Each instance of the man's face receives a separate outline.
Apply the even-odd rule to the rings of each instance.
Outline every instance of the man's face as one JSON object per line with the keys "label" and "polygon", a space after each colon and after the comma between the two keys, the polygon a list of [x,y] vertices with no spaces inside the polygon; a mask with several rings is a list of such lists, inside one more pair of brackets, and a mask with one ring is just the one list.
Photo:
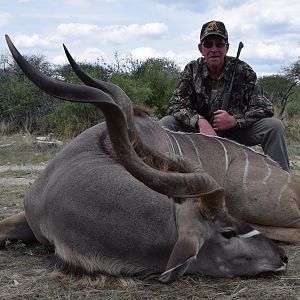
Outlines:
{"label": "man's face", "polygon": [[204,39],[198,46],[199,50],[205,59],[209,68],[214,68],[218,67],[222,68],[224,64],[224,60],[227,53],[228,52],[229,44],[225,42],[225,40],[221,37],[217,35],[211,35]]}

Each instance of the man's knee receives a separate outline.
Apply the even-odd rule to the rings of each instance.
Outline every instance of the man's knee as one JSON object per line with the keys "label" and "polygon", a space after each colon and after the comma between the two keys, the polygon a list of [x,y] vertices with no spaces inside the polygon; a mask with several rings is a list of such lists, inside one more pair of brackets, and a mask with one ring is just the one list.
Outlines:
{"label": "man's knee", "polygon": [[274,118],[269,118],[263,119],[264,132],[265,134],[261,144],[265,153],[271,157],[271,158],[279,163],[284,170],[289,171],[289,162],[286,144],[285,139],[285,129],[283,124],[280,119]]}
{"label": "man's knee", "polygon": [[193,132],[192,129],[186,126],[181,122],[176,119],[175,117],[168,115],[159,120],[159,124],[164,128],[168,129],[172,131],[178,132]]}
{"label": "man's knee", "polygon": [[170,115],[166,116],[160,119],[159,122],[160,126],[165,127],[167,128],[172,127],[176,124],[176,119],[172,116],[168,116]]}
{"label": "man's knee", "polygon": [[284,126],[281,120],[278,119],[274,117],[272,118],[266,118],[262,119],[264,122],[266,127],[268,127],[277,131],[277,130],[282,131],[284,131]]}

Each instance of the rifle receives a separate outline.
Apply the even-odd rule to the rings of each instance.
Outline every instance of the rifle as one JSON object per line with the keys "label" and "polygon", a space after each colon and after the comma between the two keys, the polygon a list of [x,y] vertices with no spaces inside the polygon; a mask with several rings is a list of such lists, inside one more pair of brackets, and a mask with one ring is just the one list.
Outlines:
{"label": "rifle", "polygon": [[235,61],[233,70],[231,75],[230,82],[228,90],[224,92],[223,96],[221,109],[223,110],[227,110],[228,109],[229,101],[231,97],[233,83],[235,75],[238,60],[241,51],[244,46],[245,45],[241,42],[240,41],[239,45]]}

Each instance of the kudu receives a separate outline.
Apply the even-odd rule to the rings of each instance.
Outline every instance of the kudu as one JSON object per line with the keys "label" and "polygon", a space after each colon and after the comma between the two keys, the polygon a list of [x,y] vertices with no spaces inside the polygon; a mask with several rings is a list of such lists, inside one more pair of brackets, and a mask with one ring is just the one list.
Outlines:
{"label": "kudu", "polygon": [[86,85],[75,85],[52,79],[37,71],[25,60],[6,35],[7,43],[14,58],[28,78],[40,88],[53,96],[70,101],[93,103],[103,111],[106,121],[85,131],[64,148],[49,164],[29,190],[24,200],[25,212],[8,218],[0,222],[0,241],[7,239],[37,240],[42,243],[53,245],[57,256],[65,263],[91,274],[101,272],[113,275],[157,275],[162,282],[172,282],[185,273],[199,273],[215,276],[231,277],[244,275],[251,276],[263,272],[275,272],[284,270],[287,262],[285,254],[277,245],[246,223],[230,215],[227,211],[241,219],[258,226],[273,238],[272,227],[268,233],[268,225],[284,227],[278,229],[294,231],[296,238],[290,240],[299,240],[299,199],[295,193],[296,187],[299,196],[299,183],[266,157],[238,144],[222,139],[196,134],[183,134],[166,131],[139,109],[134,114],[130,99],[118,86],[91,78],[80,69],[65,48],[69,61],[77,74]]}

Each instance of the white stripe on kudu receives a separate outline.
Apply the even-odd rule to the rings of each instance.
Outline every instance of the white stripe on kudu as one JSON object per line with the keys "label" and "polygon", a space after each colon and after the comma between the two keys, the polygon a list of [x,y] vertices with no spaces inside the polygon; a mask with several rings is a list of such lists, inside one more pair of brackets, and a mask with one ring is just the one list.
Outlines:
{"label": "white stripe on kudu", "polygon": [[249,163],[248,154],[246,150],[244,148],[243,151],[244,153],[246,158],[245,159],[245,165],[244,169],[243,182],[244,189],[246,192],[247,188],[246,186],[247,180],[247,179],[249,168]]}
{"label": "white stripe on kudu", "polygon": [[268,171],[266,176],[263,180],[262,183],[265,184],[266,184],[271,175],[271,169],[264,156],[261,156],[263,160],[264,164],[266,167],[267,171]]}
{"label": "white stripe on kudu", "polygon": [[255,230],[253,230],[249,232],[244,234],[240,234],[239,237],[242,238],[248,238],[252,237],[256,235],[259,235],[260,233],[259,231],[254,229]]}
{"label": "white stripe on kudu", "polygon": [[177,140],[174,135],[172,135],[169,131],[169,133],[173,138],[174,139],[178,149],[180,157],[181,155],[182,157],[182,151],[180,146]]}
{"label": "white stripe on kudu", "polygon": [[287,177],[287,181],[282,187],[278,195],[277,200],[276,206],[277,208],[280,203],[282,196],[284,192],[289,186],[289,185],[291,182],[291,177],[289,173],[287,172],[286,171]]}
{"label": "white stripe on kudu", "polygon": [[196,154],[196,156],[200,166],[202,167],[203,166],[202,161],[201,161],[199,152],[197,147],[196,147],[194,142],[188,134],[187,137],[192,144]]}
{"label": "white stripe on kudu", "polygon": [[169,141],[169,143],[171,146],[173,153],[174,154],[176,155],[176,153],[171,139],[169,135],[169,134],[166,133],[166,135]]}
{"label": "white stripe on kudu", "polygon": [[228,156],[228,152],[224,144],[217,138],[216,141],[218,141],[222,146],[224,151],[225,161],[225,172],[226,174],[228,169],[229,163]]}

